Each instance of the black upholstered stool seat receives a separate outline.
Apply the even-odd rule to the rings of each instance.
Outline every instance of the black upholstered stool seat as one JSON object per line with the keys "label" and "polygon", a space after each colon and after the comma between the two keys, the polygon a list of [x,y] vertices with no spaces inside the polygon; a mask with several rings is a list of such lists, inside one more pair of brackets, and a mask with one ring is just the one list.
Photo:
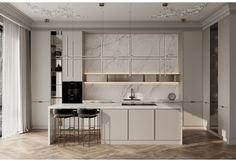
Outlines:
{"label": "black upholstered stool seat", "polygon": [[[53,116],[56,122],[55,121],[55,125],[58,126],[55,128],[55,132],[59,143],[59,141],[61,138],[64,142],[68,140],[69,138],[69,136],[74,136],[74,141],[75,139],[75,119],[74,120],[74,121],[71,125],[71,119],[69,118],[74,118],[76,117],[77,110],[76,109],[54,109],[53,112]],[[68,122],[67,126],[65,120],[68,119],[69,123]],[[73,135],[71,135],[71,130],[73,130]],[[58,135],[57,132],[57,128],[58,130]],[[69,124],[69,127],[65,127],[68,126]],[[73,125],[74,125],[74,126],[70,126]],[[74,111],[76,110],[76,112]],[[78,114],[77,115],[78,117]]]}
{"label": "black upholstered stool seat", "polygon": [[79,117],[82,118],[92,118],[96,117],[98,113],[98,109],[90,109],[82,108],[80,109],[79,110]]}
{"label": "black upholstered stool seat", "polygon": [[[88,136],[88,144],[90,147],[90,143],[92,135],[93,133],[93,136],[97,136],[97,143],[99,143],[100,135],[100,130],[99,117],[100,109],[92,108],[81,108],[79,109],[78,110],[79,119],[80,117],[82,120],[82,129],[81,127],[82,136],[83,146],[85,142],[86,135]],[[88,128],[87,131],[84,124],[84,119],[88,119]],[[93,119],[93,125],[91,125],[91,119]],[[96,121],[94,120],[97,120],[97,124],[96,126]],[[86,134],[86,130],[88,133],[89,134]]]}

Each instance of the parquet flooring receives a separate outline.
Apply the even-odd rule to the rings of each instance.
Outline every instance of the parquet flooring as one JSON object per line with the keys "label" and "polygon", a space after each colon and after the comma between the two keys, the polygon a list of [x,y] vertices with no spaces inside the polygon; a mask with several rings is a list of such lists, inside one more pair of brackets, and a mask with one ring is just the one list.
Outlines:
{"label": "parquet flooring", "polygon": [[184,130],[184,145],[101,145],[101,144],[88,147],[87,146],[83,147],[82,144],[67,143],[63,146],[62,144],[47,145],[47,131],[33,131],[29,133],[19,135],[6,139],[0,139],[0,159],[236,159],[236,146],[232,145],[227,145],[216,137],[212,135],[205,131],[199,130]]}

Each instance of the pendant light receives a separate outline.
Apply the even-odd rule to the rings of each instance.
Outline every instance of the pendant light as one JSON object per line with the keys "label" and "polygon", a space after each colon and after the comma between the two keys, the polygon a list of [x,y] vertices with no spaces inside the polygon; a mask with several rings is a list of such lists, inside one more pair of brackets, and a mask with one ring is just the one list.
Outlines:
{"label": "pendant light", "polygon": [[[99,3],[99,6],[101,10],[101,12],[102,16],[101,14],[102,20],[102,30],[101,45],[101,53],[100,57],[101,69],[102,74],[104,74],[103,67],[103,52],[104,38],[104,8],[105,4],[103,3]],[[106,78],[107,80],[108,82],[108,74]]]}
{"label": "pendant light", "polygon": [[130,65],[129,70],[129,75],[132,76],[132,62],[133,60],[132,57],[133,59],[132,55],[133,57],[132,52],[132,42],[131,27],[131,13],[132,5],[133,4],[129,3],[129,12],[128,10],[129,14],[129,54],[130,62],[129,67]]}

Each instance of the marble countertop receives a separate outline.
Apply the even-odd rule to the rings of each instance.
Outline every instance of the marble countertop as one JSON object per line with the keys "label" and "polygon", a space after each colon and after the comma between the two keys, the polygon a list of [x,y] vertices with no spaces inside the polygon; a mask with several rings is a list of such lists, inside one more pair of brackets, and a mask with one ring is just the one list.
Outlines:
{"label": "marble countertop", "polygon": [[181,109],[182,107],[180,104],[176,103],[156,103],[155,102],[156,106],[150,105],[144,105],[146,106],[138,105],[133,106],[131,105],[122,105],[122,103],[120,102],[84,102],[81,104],[55,104],[48,107],[49,109],[64,108],[92,108],[109,109],[145,109]]}

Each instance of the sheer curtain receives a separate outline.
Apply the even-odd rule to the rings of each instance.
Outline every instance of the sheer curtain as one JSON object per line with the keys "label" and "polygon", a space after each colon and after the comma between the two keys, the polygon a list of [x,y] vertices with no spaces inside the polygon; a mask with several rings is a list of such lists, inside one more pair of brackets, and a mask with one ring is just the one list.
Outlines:
{"label": "sheer curtain", "polygon": [[30,128],[31,104],[31,80],[30,82],[31,76],[30,78],[31,70],[30,72],[31,68],[30,47],[30,32],[21,27],[20,30],[20,87],[20,95],[21,101],[20,99],[21,104],[19,114],[19,120],[18,125],[19,123],[19,133],[27,132]]}
{"label": "sheer curtain", "polygon": [[18,113],[20,110],[21,103],[20,102],[20,64],[20,58],[19,37],[20,27],[17,25],[6,19],[3,19],[3,79],[2,90],[3,94],[2,99],[2,136],[4,137],[8,137],[17,133],[18,131]]}
{"label": "sheer curtain", "polygon": [[30,93],[29,95],[30,90],[27,88],[30,88],[29,81],[29,76],[28,72],[29,72],[28,66],[30,65],[29,50],[29,34],[23,29],[19,26],[8,20],[4,18],[3,21],[3,79],[2,90],[3,94],[2,99],[2,117],[3,121],[2,126],[2,135],[4,138],[20,133],[27,131],[29,124],[29,113],[30,105],[27,103],[30,103]]}

